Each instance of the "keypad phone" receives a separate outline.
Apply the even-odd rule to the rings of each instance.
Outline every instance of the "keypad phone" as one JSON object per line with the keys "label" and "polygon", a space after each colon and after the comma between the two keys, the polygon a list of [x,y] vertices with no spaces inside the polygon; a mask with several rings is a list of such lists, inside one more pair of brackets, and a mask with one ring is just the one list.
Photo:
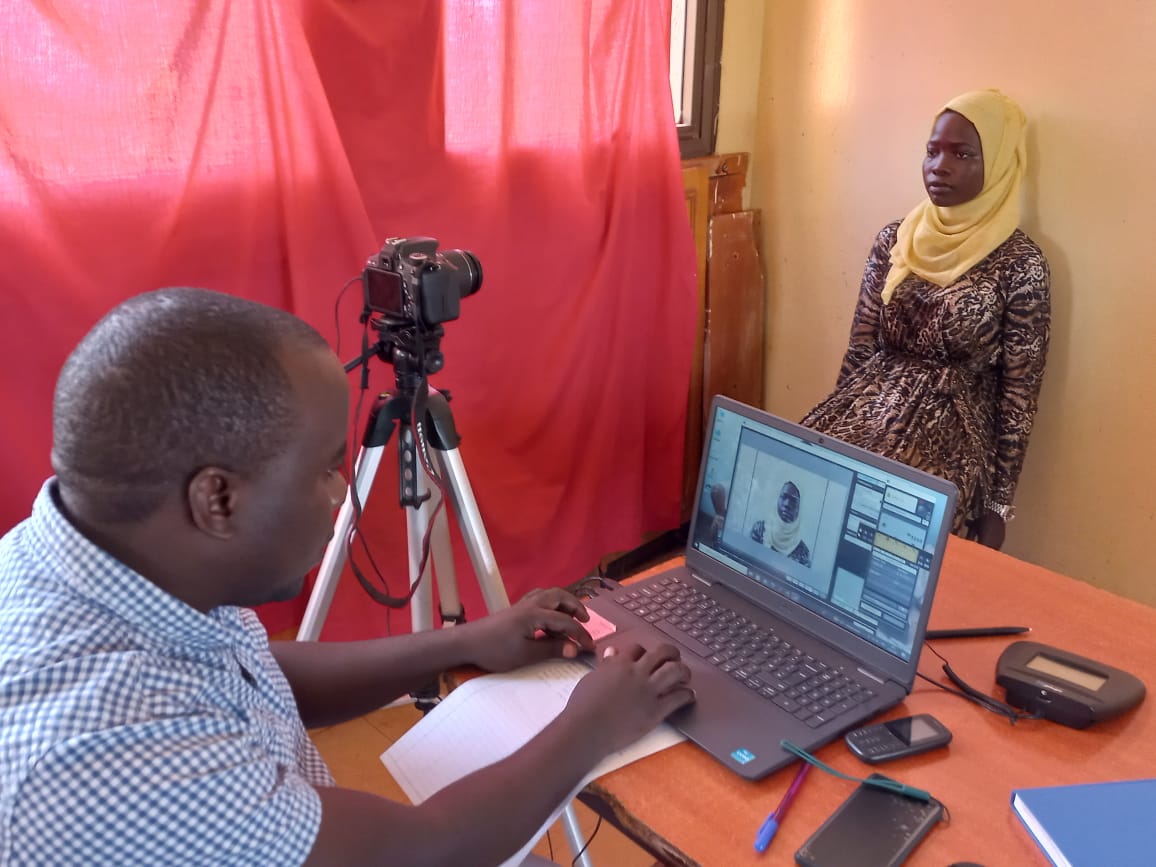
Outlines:
{"label": "keypad phone", "polygon": [[948,744],[952,738],[951,732],[931,714],[919,714],[853,729],[845,735],[844,740],[850,751],[866,763],[877,763],[925,752]]}

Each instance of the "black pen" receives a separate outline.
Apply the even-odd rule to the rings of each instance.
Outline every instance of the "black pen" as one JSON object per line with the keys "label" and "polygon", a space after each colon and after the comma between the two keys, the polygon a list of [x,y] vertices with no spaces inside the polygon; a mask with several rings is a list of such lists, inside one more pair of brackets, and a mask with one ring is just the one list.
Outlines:
{"label": "black pen", "polygon": [[1021,634],[1031,631],[1030,627],[1020,626],[992,626],[990,627],[981,627],[927,630],[925,637],[927,640],[976,637],[1003,636]]}

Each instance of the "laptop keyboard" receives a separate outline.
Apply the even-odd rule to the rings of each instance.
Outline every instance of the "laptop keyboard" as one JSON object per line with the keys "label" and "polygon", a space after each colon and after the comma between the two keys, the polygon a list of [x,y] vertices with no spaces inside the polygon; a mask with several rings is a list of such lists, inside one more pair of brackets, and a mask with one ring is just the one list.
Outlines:
{"label": "laptop keyboard", "polygon": [[748,688],[814,728],[821,726],[873,697],[875,693],[846,676],[843,667],[831,666],[793,646],[770,627],[758,625],[748,618],[721,604],[697,588],[669,576],[638,589],[624,588],[612,598],[625,608],[670,636]]}

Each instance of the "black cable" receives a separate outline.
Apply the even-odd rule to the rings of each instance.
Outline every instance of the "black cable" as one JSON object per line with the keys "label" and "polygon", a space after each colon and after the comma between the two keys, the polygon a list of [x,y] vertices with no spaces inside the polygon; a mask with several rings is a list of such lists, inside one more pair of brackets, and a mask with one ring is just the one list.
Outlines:
{"label": "black cable", "polygon": [[571,867],[575,867],[582,856],[598,834],[603,821],[602,817],[598,816],[596,824],[590,836],[580,850],[575,855],[571,863]]}
{"label": "black cable", "polygon": [[[402,596],[393,596],[386,580],[376,563],[365,537],[359,530],[363,509],[356,483],[356,468],[352,463],[356,447],[347,451],[347,458],[350,462],[347,481],[350,485],[354,516],[348,533],[344,541],[347,561],[356,579],[366,593],[375,601],[389,608],[401,608],[407,606],[420,585],[430,553],[433,524],[445,500],[444,489],[439,480],[439,489],[443,494],[432,514],[422,541],[422,555],[417,579],[410,585],[406,594]],[[367,318],[363,325],[362,341],[364,362],[362,366],[363,373],[351,430],[351,441],[355,437],[360,428],[361,409],[368,386],[368,333],[370,324]],[[384,588],[384,592],[373,584],[357,564],[353,542],[356,536],[376,578]],[[419,439],[415,436],[415,444]]]}
{"label": "black cable", "polygon": [[[409,408],[410,429],[415,451],[423,468],[439,492],[439,502],[431,514],[422,542],[422,552],[417,579],[410,585],[405,595],[396,597],[391,594],[387,581],[376,563],[364,534],[360,533],[360,525],[363,509],[356,483],[356,467],[353,462],[358,450],[355,439],[358,434],[363,400],[369,385],[369,330],[373,326],[367,307],[362,316],[362,357],[360,385],[350,436],[353,447],[347,450],[346,480],[350,487],[354,514],[350,529],[344,541],[347,561],[355,577],[369,596],[377,602],[390,608],[402,608],[408,604],[422,581],[430,553],[433,526],[446,500],[447,494],[445,483],[435,469],[426,449],[417,417],[420,405],[423,417],[428,388],[424,371]],[[348,280],[339,292],[334,304],[335,350],[340,355],[341,336],[340,327],[340,304],[345,294],[354,283],[365,280],[363,272]],[[359,538],[362,549],[376,578],[384,588],[384,592],[367,579],[356,561],[353,543],[354,536]],[[424,333],[419,323],[415,323],[415,338],[418,364],[425,365]]]}
{"label": "black cable", "polygon": [[1009,718],[1010,723],[1016,722],[1002,710],[989,705],[980,699],[968,694],[961,690],[952,688],[929,677],[921,672],[917,672],[917,676],[923,679],[932,685],[952,695],[963,698],[979,705],[990,711],[994,712]]}
{"label": "black cable", "polygon": [[[383,605],[400,607],[406,603],[398,600],[390,594],[388,584],[376,563],[364,535],[360,531],[360,524],[363,513],[363,508],[357,488],[356,472],[358,468],[352,464],[353,458],[356,448],[352,448],[346,453],[351,467],[347,480],[350,487],[350,497],[353,508],[353,519],[344,541],[347,561],[356,579],[371,598]],[[353,542],[355,536],[360,540],[362,549],[369,560],[371,568],[385,589],[384,594],[371,584],[357,564]],[[361,411],[366,390],[364,385],[359,391],[355,409],[351,435],[351,439],[355,437],[360,427]]]}
{"label": "black cable", "polygon": [[[356,578],[370,596],[383,604],[392,604],[382,600],[395,600],[389,593],[388,585],[377,566],[363,534],[359,532],[363,509],[356,483],[356,467],[351,465],[352,469],[349,474],[349,482],[354,515],[350,528],[344,542],[346,550],[346,558]],[[387,591],[383,594],[369,583],[356,563],[353,542],[354,536],[358,538],[374,572]],[[360,417],[366,390],[364,385],[359,391],[354,414],[351,436],[355,438],[360,427]],[[352,462],[355,449],[348,451],[348,458]]]}
{"label": "black cable", "polygon": [[340,358],[341,352],[341,336],[339,307],[344,295],[350,286],[363,279],[363,275],[359,274],[348,280],[337,295],[334,305],[335,345],[335,352]]}
{"label": "black cable", "polygon": [[943,671],[958,689],[953,689],[925,675],[921,672],[917,672],[918,676],[935,686],[950,694],[956,695],[974,703],[989,711],[1005,717],[1012,725],[1021,720],[1038,719],[1041,715],[1025,713],[994,697],[986,694],[966,683],[951,667],[947,660],[928,642],[925,646],[943,662]]}
{"label": "black cable", "polygon": [[[431,537],[433,525],[444,501],[440,501],[433,512],[422,541],[422,553],[417,577],[403,596],[394,596],[389,593],[388,585],[374,559],[363,534],[358,532],[361,512],[355,505],[355,520],[346,539],[347,553],[351,569],[361,586],[374,601],[391,608],[401,608],[408,604],[419,587],[425,572],[431,548]],[[354,560],[352,544],[356,534],[375,574],[386,588],[385,593],[373,585],[365,576]]]}

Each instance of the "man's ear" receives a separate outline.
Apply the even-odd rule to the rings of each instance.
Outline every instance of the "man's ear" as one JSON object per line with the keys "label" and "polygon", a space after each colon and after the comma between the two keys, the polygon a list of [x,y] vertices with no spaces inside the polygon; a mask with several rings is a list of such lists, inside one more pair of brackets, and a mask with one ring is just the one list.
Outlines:
{"label": "man's ear", "polygon": [[198,471],[189,482],[187,489],[187,499],[192,521],[196,527],[212,536],[223,539],[231,538],[235,531],[234,520],[239,498],[240,479],[236,473],[217,467],[205,467]]}

